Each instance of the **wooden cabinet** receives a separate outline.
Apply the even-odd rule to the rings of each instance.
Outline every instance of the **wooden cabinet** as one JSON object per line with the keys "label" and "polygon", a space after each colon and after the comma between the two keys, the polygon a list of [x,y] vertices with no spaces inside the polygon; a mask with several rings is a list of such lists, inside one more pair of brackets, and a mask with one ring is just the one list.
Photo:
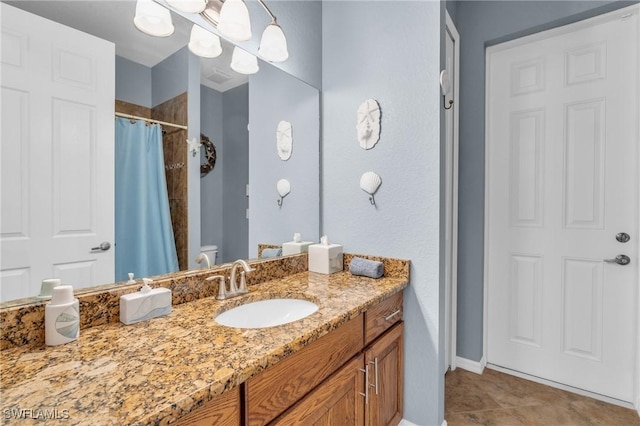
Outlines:
{"label": "wooden cabinet", "polygon": [[368,345],[385,331],[402,319],[403,313],[403,293],[399,292],[395,294],[375,305],[365,312],[365,345]]}
{"label": "wooden cabinet", "polygon": [[368,402],[366,409],[366,424],[374,426],[397,425],[402,418],[403,406],[403,323],[400,322],[369,346],[365,353],[365,362],[369,369]]}
{"label": "wooden cabinet", "polygon": [[326,335],[246,381],[243,385],[224,394],[178,420],[177,425],[267,425],[299,425],[376,426],[397,425],[402,418],[403,366],[403,348],[402,291],[393,295]]}
{"label": "wooden cabinet", "polygon": [[272,424],[285,426],[294,425],[338,425],[343,426],[364,424],[364,412],[365,406],[363,397],[364,387],[363,374],[361,370],[364,364],[364,354],[355,357],[297,404],[273,422]]}
{"label": "wooden cabinet", "polygon": [[201,407],[184,416],[179,418],[174,424],[178,426],[241,426],[240,388],[236,387],[209,401]]}
{"label": "wooden cabinet", "polygon": [[[342,367],[274,421],[273,425],[297,425],[376,426],[396,426],[402,418],[403,400],[403,334],[402,309],[402,293],[399,293],[375,306],[365,313],[364,330],[363,334],[364,342],[371,342],[368,346],[363,343],[358,354]],[[285,376],[281,376],[282,382],[289,379]]]}
{"label": "wooden cabinet", "polygon": [[348,361],[362,349],[363,333],[363,315],[360,315],[340,327],[245,382],[245,400],[247,425],[265,425],[285,411],[332,374]]}

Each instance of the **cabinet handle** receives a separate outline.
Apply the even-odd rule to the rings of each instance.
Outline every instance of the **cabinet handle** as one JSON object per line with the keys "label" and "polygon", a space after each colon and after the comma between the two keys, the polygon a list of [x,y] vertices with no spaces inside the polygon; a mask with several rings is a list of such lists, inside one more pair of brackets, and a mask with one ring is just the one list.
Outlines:
{"label": "cabinet handle", "polygon": [[370,385],[370,386],[374,387],[375,391],[375,394],[378,395],[378,359],[379,358],[375,357],[373,362],[371,361],[369,361],[369,363],[374,364],[374,384]]}
{"label": "cabinet handle", "polygon": [[365,373],[365,393],[360,392],[360,395],[365,397],[365,405],[368,405],[369,397],[369,368],[368,364],[366,364],[364,369],[360,369],[358,370]]}
{"label": "cabinet handle", "polygon": [[394,316],[398,315],[401,311],[402,310],[396,310],[396,311],[392,313],[385,317],[386,322],[387,321],[390,321]]}

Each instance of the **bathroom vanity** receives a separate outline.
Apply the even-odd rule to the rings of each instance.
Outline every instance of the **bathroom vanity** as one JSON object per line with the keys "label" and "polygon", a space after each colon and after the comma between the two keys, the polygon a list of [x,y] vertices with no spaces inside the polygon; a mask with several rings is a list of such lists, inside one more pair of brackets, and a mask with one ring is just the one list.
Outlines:
{"label": "bathroom vanity", "polygon": [[[0,352],[2,371],[0,398],[2,410],[55,410],[66,413],[69,424],[214,424],[218,425],[301,424],[338,418],[351,424],[396,424],[402,416],[402,290],[408,285],[409,261],[384,259],[386,275],[378,280],[354,276],[345,271],[330,275],[294,271],[289,275],[263,280],[258,283],[249,279],[249,294],[221,301],[210,296],[176,305],[170,315],[128,326],[118,323],[110,323],[83,329],[77,342],[55,347],[38,345],[14,347]],[[302,298],[318,304],[318,311],[300,320],[275,327],[256,329],[237,329],[216,324],[214,317],[219,313],[248,302],[274,298]],[[268,263],[282,260],[262,260],[251,264],[269,270]],[[21,422],[10,416],[5,416],[5,423]],[[344,255],[347,268],[350,256]]]}

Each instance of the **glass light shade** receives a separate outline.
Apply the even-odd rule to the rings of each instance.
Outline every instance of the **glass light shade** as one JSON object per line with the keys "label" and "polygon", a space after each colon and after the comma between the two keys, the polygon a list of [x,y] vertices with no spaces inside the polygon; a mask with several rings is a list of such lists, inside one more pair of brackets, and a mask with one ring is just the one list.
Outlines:
{"label": "glass light shade", "polygon": [[167,3],[172,7],[179,11],[187,13],[200,13],[205,9],[207,4],[206,0],[167,0]]}
{"label": "glass light shade", "polygon": [[199,26],[194,24],[191,31],[190,40],[188,46],[190,51],[201,57],[210,58],[218,57],[222,52],[220,38],[216,35]]}
{"label": "glass light shade", "polygon": [[248,9],[243,0],[225,0],[220,11],[220,19],[217,27],[221,34],[229,38],[234,41],[245,41],[251,39],[251,27]]}
{"label": "glass light shade", "polygon": [[174,33],[174,28],[169,10],[152,0],[137,0],[136,5],[136,9],[134,19],[134,25],[141,31],[152,36],[165,37],[169,36]]}
{"label": "glass light shade", "polygon": [[257,57],[247,52],[240,48],[235,47],[232,56],[232,60],[230,65],[233,70],[239,73],[244,74],[253,74],[258,72],[259,68],[257,60]]}
{"label": "glass light shade", "polygon": [[267,26],[262,35],[260,46],[258,52],[261,57],[271,62],[284,62],[288,57],[287,41],[281,27],[274,22]]}

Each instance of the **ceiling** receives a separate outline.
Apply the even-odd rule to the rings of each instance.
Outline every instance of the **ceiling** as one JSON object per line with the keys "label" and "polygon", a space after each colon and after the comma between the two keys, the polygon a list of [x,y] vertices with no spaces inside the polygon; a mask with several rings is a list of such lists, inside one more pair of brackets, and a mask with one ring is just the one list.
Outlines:
{"label": "ceiling", "polygon": [[[133,19],[135,12],[135,0],[27,0],[3,1],[24,10],[112,42],[116,45],[116,55],[151,68],[188,44],[192,23],[179,15],[172,13],[172,19],[175,30],[170,37],[154,37],[143,33],[134,26]],[[218,91],[224,91],[247,82],[247,76],[235,72],[229,67],[233,45],[222,39],[223,54],[219,58],[207,59],[201,58],[201,83]]]}

